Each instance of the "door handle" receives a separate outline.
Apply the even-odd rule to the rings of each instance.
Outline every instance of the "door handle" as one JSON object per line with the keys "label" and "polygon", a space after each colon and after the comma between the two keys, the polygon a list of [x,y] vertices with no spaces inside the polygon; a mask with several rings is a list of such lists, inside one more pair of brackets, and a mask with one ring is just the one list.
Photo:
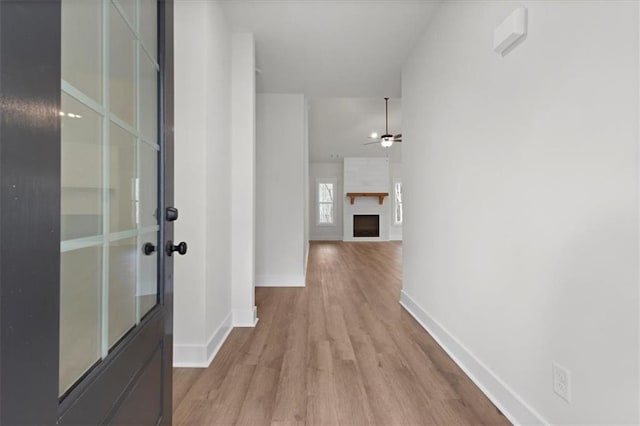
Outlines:
{"label": "door handle", "polygon": [[156,248],[153,243],[148,242],[143,245],[143,253],[148,256],[155,252]]}
{"label": "door handle", "polygon": [[166,220],[170,222],[175,221],[178,219],[179,213],[177,208],[173,207],[167,207],[166,209],[165,216]]}
{"label": "door handle", "polygon": [[180,242],[179,244],[175,245],[174,246],[173,241],[168,241],[166,245],[166,252],[168,256],[172,256],[173,252],[177,252],[181,255],[185,255],[187,252],[188,247],[186,242]]}

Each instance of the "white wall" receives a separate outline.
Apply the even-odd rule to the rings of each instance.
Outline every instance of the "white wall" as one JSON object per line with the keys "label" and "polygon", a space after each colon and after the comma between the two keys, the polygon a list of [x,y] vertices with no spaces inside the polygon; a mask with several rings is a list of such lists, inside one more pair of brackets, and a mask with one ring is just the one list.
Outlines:
{"label": "white wall", "polygon": [[310,160],[309,147],[310,136],[309,135],[309,113],[310,107],[308,99],[305,99],[305,108],[304,137],[305,139],[304,144],[303,165],[304,163],[303,181],[305,190],[304,191],[304,208],[303,212],[304,218],[304,237],[303,241],[304,247],[304,262],[305,280],[306,278],[306,272],[308,263],[310,234],[309,207],[309,200],[310,196],[309,191]]}
{"label": "white wall", "polygon": [[[343,163],[342,162],[313,162],[309,163],[309,191],[308,195],[309,207],[309,229],[310,240],[322,241],[333,240],[343,241],[343,217],[344,203],[350,201],[345,198],[345,192],[343,182]],[[324,178],[337,179],[337,193],[335,217],[336,221],[335,226],[317,226],[317,208],[316,204],[317,198],[316,180]],[[383,205],[391,209],[393,205],[392,191],[394,178],[401,178],[401,163],[390,163],[390,174],[391,178],[389,184],[390,192],[390,196],[386,198]],[[388,215],[391,221],[389,227],[389,239],[394,240],[402,240],[402,225],[396,226],[393,224],[392,215]]]}
{"label": "white wall", "polygon": [[231,267],[233,323],[237,326],[254,326],[257,320],[257,314],[254,301],[255,267],[255,100],[256,96],[255,85],[255,47],[253,33],[233,33],[231,44]]}
{"label": "white wall", "polygon": [[181,213],[175,227],[175,240],[188,242],[189,250],[187,256],[175,256],[174,299],[174,364],[180,366],[206,366],[231,327],[230,244],[230,184],[230,143],[230,34],[218,2],[204,1],[176,1],[175,7],[175,204]]}
{"label": "white wall", "polygon": [[[638,3],[628,1],[459,1],[443,3],[405,66],[403,74],[403,170],[406,199],[405,211],[403,301],[516,422],[545,421],[556,424],[638,424],[638,108]],[[492,51],[492,31],[517,5],[526,5],[530,17],[528,38],[503,58]],[[556,362],[571,371],[571,404],[566,403],[552,392],[551,363]]]}
{"label": "white wall", "polygon": [[256,286],[304,286],[307,242],[305,217],[307,200],[306,173],[307,154],[306,101],[304,95],[288,94],[260,94],[257,96],[256,125]]}

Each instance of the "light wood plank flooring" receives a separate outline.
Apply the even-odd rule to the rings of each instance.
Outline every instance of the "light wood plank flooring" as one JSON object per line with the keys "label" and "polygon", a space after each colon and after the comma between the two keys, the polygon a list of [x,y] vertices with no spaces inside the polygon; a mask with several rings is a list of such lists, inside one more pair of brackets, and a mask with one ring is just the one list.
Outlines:
{"label": "light wood plank flooring", "polygon": [[208,369],[174,369],[174,424],[183,425],[305,425],[434,425],[496,425],[509,424],[506,419],[464,374],[435,342],[398,303],[401,286],[401,243],[368,243],[315,242],[311,244],[306,288],[258,288],[256,292],[259,320],[257,328],[235,328]]}

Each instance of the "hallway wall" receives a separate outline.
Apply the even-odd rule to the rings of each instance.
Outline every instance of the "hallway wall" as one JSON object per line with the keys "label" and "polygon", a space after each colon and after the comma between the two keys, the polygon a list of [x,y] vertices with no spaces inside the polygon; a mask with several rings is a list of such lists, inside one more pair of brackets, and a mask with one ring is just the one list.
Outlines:
{"label": "hallway wall", "polygon": [[[460,1],[443,3],[403,69],[403,172],[405,195],[403,302],[513,421],[559,424],[638,424],[638,332],[638,74],[638,3],[627,1]],[[503,58],[492,51],[493,30],[519,4],[528,7],[528,38]],[[571,371],[570,404],[553,393],[551,376],[553,361]]]}
{"label": "hallway wall", "polygon": [[175,256],[174,299],[174,366],[205,366],[231,327],[231,260],[230,205],[231,201],[230,170],[231,35],[218,2],[208,1],[178,0],[175,4],[175,203],[181,214],[175,226],[175,239],[188,242],[189,250],[187,256]]}
{"label": "hallway wall", "polygon": [[307,246],[305,214],[307,216],[307,182],[305,178],[308,164],[306,114],[307,104],[304,94],[258,94],[256,109],[256,286],[282,286],[303,287],[305,283]]}

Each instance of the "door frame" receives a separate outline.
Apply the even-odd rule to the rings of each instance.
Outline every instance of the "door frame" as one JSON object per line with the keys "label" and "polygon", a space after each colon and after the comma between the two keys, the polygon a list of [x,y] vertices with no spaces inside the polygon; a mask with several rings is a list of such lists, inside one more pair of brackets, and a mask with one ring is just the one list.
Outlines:
{"label": "door frame", "polygon": [[[159,100],[160,110],[159,124],[161,122],[160,141],[160,165],[159,169],[161,185],[158,200],[163,213],[170,207],[174,206],[174,154],[175,150],[174,131],[174,0],[159,0],[158,12],[159,50],[160,80]],[[161,298],[160,303],[169,308],[165,311],[164,328],[163,393],[163,406],[169,408],[164,413],[162,424],[171,426],[173,410],[172,402],[173,394],[173,340],[174,270],[172,261],[161,262],[163,269],[159,275],[160,282],[165,283],[160,290]],[[162,213],[159,241],[163,246],[159,248],[159,252],[165,253],[162,248],[166,242],[174,240],[174,229],[173,222],[168,222]]]}
{"label": "door frame", "polygon": [[[163,250],[166,241],[173,239],[173,223],[164,220],[164,210],[173,204],[173,117],[173,0],[158,0],[159,57],[160,153],[159,218],[160,230],[158,251],[165,260],[159,275],[159,305],[98,365],[82,381],[62,403],[58,399],[60,275],[60,244],[61,148],[60,144],[61,74],[61,0],[0,0],[0,424],[32,424],[77,423],[92,409],[108,409],[98,422],[108,422],[119,406],[99,407],[80,404],[78,396],[86,394],[92,385],[105,377],[105,372],[117,365],[127,365],[129,349],[127,342],[139,341],[154,330],[162,335],[162,424],[172,424],[173,263]],[[116,402],[122,402],[134,385],[135,372],[126,388],[112,390]],[[126,368],[120,371],[129,374],[134,370]]]}

